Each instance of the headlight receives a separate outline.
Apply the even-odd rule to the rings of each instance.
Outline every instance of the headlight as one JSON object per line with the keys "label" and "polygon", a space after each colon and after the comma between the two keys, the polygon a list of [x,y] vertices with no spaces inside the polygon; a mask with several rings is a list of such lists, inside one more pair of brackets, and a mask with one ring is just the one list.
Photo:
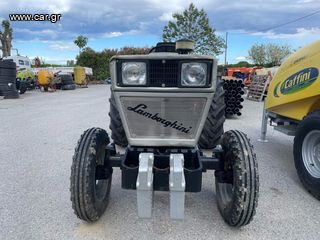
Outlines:
{"label": "headlight", "polygon": [[204,86],[206,85],[207,75],[207,64],[205,63],[199,63],[195,62],[193,63],[182,63],[181,72],[181,85],[184,86]]}
{"label": "headlight", "polygon": [[122,63],[122,83],[126,85],[145,85],[146,83],[146,63],[142,62],[126,62]]}

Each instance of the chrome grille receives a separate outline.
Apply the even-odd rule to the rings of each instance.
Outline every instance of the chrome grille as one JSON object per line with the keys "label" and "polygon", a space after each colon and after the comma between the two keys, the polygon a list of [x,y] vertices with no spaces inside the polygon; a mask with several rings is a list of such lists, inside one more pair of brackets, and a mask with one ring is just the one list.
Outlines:
{"label": "chrome grille", "polygon": [[206,98],[199,97],[195,98],[152,97],[120,97],[120,100],[124,114],[131,138],[150,139],[195,139],[206,104]]}
{"label": "chrome grille", "polygon": [[150,86],[155,87],[178,87],[178,74],[179,76],[178,67],[178,61],[174,60],[151,60],[149,66],[149,76]]}

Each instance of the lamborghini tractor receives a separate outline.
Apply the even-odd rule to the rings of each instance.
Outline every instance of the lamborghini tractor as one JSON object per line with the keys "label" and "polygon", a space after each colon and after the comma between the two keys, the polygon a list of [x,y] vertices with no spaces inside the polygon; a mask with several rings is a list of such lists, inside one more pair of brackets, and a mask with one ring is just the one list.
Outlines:
{"label": "lamborghini tractor", "polygon": [[[211,170],[215,170],[215,185],[218,208],[223,218],[229,225],[238,227],[248,224],[254,216],[258,198],[259,182],[256,155],[248,138],[244,133],[234,130],[223,133],[225,109],[223,85],[217,75],[217,60],[211,56],[192,54],[192,41],[182,40],[175,43],[158,43],[147,55],[117,55],[110,60],[110,70],[112,81],[110,103],[110,118],[111,140],[106,130],[99,128],[90,128],[82,134],[75,150],[71,171],[71,199],[74,212],[80,219],[90,222],[98,220],[107,208],[111,187],[112,174],[115,168],[121,168],[121,188],[136,191],[137,208],[138,216],[144,218],[152,217],[153,191],[168,191],[170,198],[170,216],[174,219],[184,218],[185,200],[185,192],[201,192],[202,180],[202,173]],[[126,151],[122,154],[117,152],[116,145],[124,147]],[[202,149],[211,149],[211,156],[205,156]]]}

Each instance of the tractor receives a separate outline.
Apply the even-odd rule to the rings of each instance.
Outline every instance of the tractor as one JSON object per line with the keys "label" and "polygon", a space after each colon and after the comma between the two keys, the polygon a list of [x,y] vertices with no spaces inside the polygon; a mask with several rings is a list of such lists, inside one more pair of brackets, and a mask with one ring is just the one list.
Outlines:
{"label": "tractor", "polygon": [[320,79],[319,75],[320,63],[320,41],[318,41],[300,49],[285,60],[281,65],[270,84],[264,108],[260,141],[266,142],[266,135],[268,122],[277,130],[290,136],[294,136],[293,155],[294,153],[294,163],[299,177],[304,187],[314,196],[320,200]]}
{"label": "tractor", "polygon": [[[111,139],[106,130],[99,128],[90,128],[82,134],[77,144],[72,162],[70,184],[72,207],[77,217],[89,223],[98,220],[108,206],[113,170],[119,167],[121,171],[121,185],[123,189],[136,191],[138,216],[142,218],[152,218],[153,191],[168,191],[170,198],[170,218],[183,220],[185,207],[185,192],[200,192],[202,184],[202,173],[211,170],[215,170],[215,186],[218,208],[225,222],[231,226],[240,227],[249,223],[255,214],[258,201],[259,179],[257,161],[252,144],[245,133],[235,130],[231,130],[224,133],[225,109],[223,85],[217,74],[217,60],[211,56],[193,54],[193,42],[189,40],[181,40],[174,43],[159,43],[145,55],[115,55],[110,61],[111,84],[110,111],[110,119]],[[123,153],[117,151],[118,145],[125,149]],[[204,155],[204,149],[210,152],[209,156]]]}

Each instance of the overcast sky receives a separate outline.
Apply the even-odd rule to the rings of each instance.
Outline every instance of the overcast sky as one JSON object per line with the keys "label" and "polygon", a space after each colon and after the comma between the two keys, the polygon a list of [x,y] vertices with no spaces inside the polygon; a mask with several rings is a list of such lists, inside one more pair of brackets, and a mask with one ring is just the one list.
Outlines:
{"label": "overcast sky", "polygon": [[[152,46],[161,40],[162,30],[174,12],[181,12],[189,5],[190,1],[174,0],[157,0],[123,1],[115,0],[111,1],[101,0],[94,1],[82,0],[50,0],[44,1],[36,0],[0,0],[0,20],[7,19],[9,14],[16,13],[53,13],[62,14],[61,21],[56,23],[46,22],[11,22],[14,32],[13,48],[18,48],[21,55],[26,55],[32,58],[36,56],[42,57],[49,63],[64,63],[69,59],[74,59],[78,52],[77,48],[72,41],[80,34],[87,36],[89,40],[88,46],[96,50],[101,50],[105,48],[119,48],[125,46]],[[285,26],[271,30],[263,31],[279,24],[307,15],[320,9],[320,0],[238,0],[234,1],[220,0],[199,0],[194,2],[198,8],[204,8],[209,17],[211,26],[215,28],[218,35],[224,38],[225,32],[229,32],[228,62],[233,63],[245,59],[248,50],[253,43],[274,43],[289,44],[295,49],[316,40],[320,40],[320,13]],[[223,56],[219,56],[220,62],[224,61]]]}

